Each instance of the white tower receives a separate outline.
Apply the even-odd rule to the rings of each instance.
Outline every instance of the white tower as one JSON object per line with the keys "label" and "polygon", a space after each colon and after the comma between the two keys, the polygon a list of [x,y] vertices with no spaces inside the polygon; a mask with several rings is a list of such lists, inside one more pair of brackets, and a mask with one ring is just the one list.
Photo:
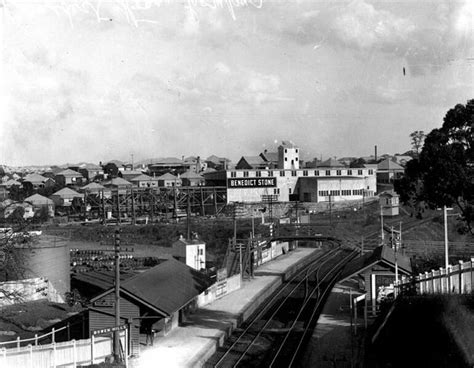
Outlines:
{"label": "white tower", "polygon": [[278,148],[278,167],[281,169],[290,169],[295,170],[299,169],[299,149],[290,141],[282,141],[282,144]]}

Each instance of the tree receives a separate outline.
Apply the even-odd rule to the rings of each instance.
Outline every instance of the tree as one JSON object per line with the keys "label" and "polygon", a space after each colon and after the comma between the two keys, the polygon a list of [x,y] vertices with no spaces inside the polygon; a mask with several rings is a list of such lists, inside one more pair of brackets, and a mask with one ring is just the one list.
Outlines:
{"label": "tree", "polygon": [[425,139],[425,135],[424,131],[415,131],[410,134],[410,135],[412,147],[416,154],[418,156],[420,152],[420,149],[423,145],[423,143]]}
{"label": "tree", "polygon": [[364,168],[366,163],[366,162],[363,158],[359,158],[350,162],[350,168]]}
{"label": "tree", "polygon": [[401,198],[405,203],[410,201],[415,202],[424,201],[433,208],[445,206],[456,206],[460,211],[467,230],[473,234],[474,209],[474,99],[469,101],[465,105],[459,104],[447,112],[442,127],[431,131],[425,138],[423,147],[418,158],[407,163],[405,176],[396,182],[395,187]]}

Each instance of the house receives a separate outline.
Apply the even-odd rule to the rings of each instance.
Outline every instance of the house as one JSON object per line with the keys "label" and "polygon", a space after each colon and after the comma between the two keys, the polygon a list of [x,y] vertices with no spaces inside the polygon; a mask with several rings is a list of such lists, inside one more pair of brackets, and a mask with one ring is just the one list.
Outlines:
{"label": "house", "polygon": [[119,175],[124,179],[131,182],[133,181],[131,180],[137,177],[143,175],[142,171],[134,170],[130,170],[132,169],[128,170],[121,171]]}
{"label": "house", "polygon": [[124,194],[128,191],[133,187],[132,183],[127,181],[122,178],[118,177],[102,183],[104,187],[110,189],[112,193]]}
{"label": "house", "polygon": [[182,181],[180,177],[175,176],[170,173],[165,173],[157,178],[159,187],[178,187],[182,185]]}
{"label": "house", "polygon": [[7,199],[0,204],[0,207],[3,211],[3,217],[6,218],[10,217],[15,211],[17,207],[22,207],[23,209],[23,219],[28,219],[34,217],[34,209],[32,204],[25,202],[17,202],[10,200]]}
{"label": "house", "polygon": [[130,180],[131,182],[140,188],[151,188],[158,187],[158,182],[159,182],[158,178],[147,176],[149,175],[142,174],[138,176],[137,176]]}
{"label": "house", "polygon": [[[189,312],[194,310],[198,296],[210,286],[211,282],[207,276],[170,257],[154,267],[122,281],[120,285],[121,324],[125,324],[130,320],[130,342],[132,354],[138,355],[140,348],[140,334],[149,329],[155,330],[159,336],[164,336],[181,323],[185,322]],[[91,299],[91,306],[89,310],[89,331],[115,326],[114,306],[115,302],[115,287],[110,283],[102,293]],[[90,278],[90,283],[96,283],[94,278]]]}
{"label": "house", "polygon": [[199,173],[207,168],[207,166],[206,162],[202,162],[199,156],[195,157],[196,156],[189,156],[191,157],[184,158],[183,162],[186,169],[186,171],[192,171],[196,173]]}
{"label": "house", "polygon": [[35,173],[33,173],[25,176],[22,182],[23,187],[24,187],[27,192],[32,191],[36,191],[39,189],[52,187],[55,185],[55,181],[51,179]]}
{"label": "house", "polygon": [[104,171],[102,167],[98,165],[88,163],[84,163],[79,166],[78,172],[79,172],[83,177],[89,181],[92,181],[96,179],[103,179],[104,175]]}
{"label": "house", "polygon": [[203,176],[194,172],[190,171],[188,171],[183,174],[180,177],[182,181],[182,185],[185,186],[201,186],[205,185],[205,180]]}
{"label": "house", "polygon": [[381,184],[392,184],[394,180],[400,178],[404,173],[404,168],[389,158],[387,158],[379,163],[377,166],[377,173],[376,171],[377,178],[377,182]]}
{"label": "house", "polygon": [[73,190],[67,187],[65,187],[54,193],[50,196],[50,198],[54,203],[56,207],[68,207],[72,206],[74,199],[83,199],[84,195]]}
{"label": "house", "polygon": [[54,216],[54,202],[50,199],[46,197],[42,196],[38,194],[35,194],[26,198],[25,198],[24,202],[31,204],[36,213],[42,210],[42,209],[46,209],[49,216],[52,217]]}
{"label": "house", "polygon": [[148,165],[148,171],[151,175],[155,176],[159,176],[164,174],[168,172],[175,174],[181,173],[185,171],[185,166],[183,160],[173,157],[168,157],[166,158],[162,158],[158,160],[153,163]]}
{"label": "house", "polygon": [[[85,193],[85,192],[93,194],[98,194],[104,190],[105,188],[104,186],[98,183],[94,182],[93,182],[84,186],[79,189],[80,191]],[[107,190],[108,192],[110,191],[108,190]]]}
{"label": "house", "polygon": [[259,155],[266,163],[267,161],[267,166],[270,168],[277,168],[278,166],[278,152],[268,152],[266,149],[264,152]]}
{"label": "house", "polygon": [[179,239],[172,244],[173,253],[173,257],[198,271],[206,268],[206,245],[204,241],[200,240],[197,236],[192,239],[186,239],[181,235]]}
{"label": "house", "polygon": [[228,164],[232,161],[224,157],[219,157],[215,155],[211,155],[205,160],[205,164],[206,162],[208,168],[212,168],[218,170],[228,169]]}
{"label": "house", "polygon": [[282,141],[281,145],[278,148],[278,168],[286,170],[289,169],[294,170],[298,170],[300,166],[299,157],[299,149],[293,142],[289,141]]}
{"label": "house", "polygon": [[268,168],[268,162],[264,160],[261,156],[242,156],[240,160],[237,163],[235,167],[237,169],[263,169]]}
{"label": "house", "polygon": [[77,185],[79,186],[84,184],[84,178],[81,173],[75,171],[68,168],[56,174],[55,179],[58,184],[62,186]]}
{"label": "house", "polygon": [[404,167],[406,166],[407,162],[411,161],[413,158],[413,157],[406,155],[396,155],[393,157],[393,161],[394,161],[398,164]]}
{"label": "house", "polygon": [[382,215],[387,217],[391,217],[399,215],[399,195],[394,191],[386,191],[379,194],[379,200],[382,211]]}

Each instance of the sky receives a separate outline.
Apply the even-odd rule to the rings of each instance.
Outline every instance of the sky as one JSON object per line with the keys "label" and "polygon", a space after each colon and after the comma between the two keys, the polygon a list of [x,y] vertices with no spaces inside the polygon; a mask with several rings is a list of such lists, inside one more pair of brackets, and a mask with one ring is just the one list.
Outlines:
{"label": "sky", "polygon": [[474,0],[341,1],[337,0],[186,0],[182,1],[134,0],[0,0],[0,165],[44,165],[112,160],[138,161],[148,158],[216,155],[230,158],[235,162],[243,155],[257,155],[265,149],[275,151],[281,140],[290,140],[300,147],[303,159],[371,155],[376,144],[380,153],[401,153],[411,149],[409,134],[416,130],[430,131],[440,126],[447,110],[474,97]]}

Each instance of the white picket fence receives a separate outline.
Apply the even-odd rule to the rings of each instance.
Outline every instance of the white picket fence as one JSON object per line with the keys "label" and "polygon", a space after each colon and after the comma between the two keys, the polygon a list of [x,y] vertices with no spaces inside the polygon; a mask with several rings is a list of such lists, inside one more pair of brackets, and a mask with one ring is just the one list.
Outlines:
{"label": "white picket fence", "polygon": [[112,338],[108,337],[94,337],[82,340],[73,340],[65,342],[55,343],[43,345],[37,345],[19,346],[15,348],[7,349],[3,347],[0,351],[0,367],[11,368],[48,368],[71,367],[75,368],[79,365],[83,365],[97,363],[104,361],[106,357],[112,355]]}

